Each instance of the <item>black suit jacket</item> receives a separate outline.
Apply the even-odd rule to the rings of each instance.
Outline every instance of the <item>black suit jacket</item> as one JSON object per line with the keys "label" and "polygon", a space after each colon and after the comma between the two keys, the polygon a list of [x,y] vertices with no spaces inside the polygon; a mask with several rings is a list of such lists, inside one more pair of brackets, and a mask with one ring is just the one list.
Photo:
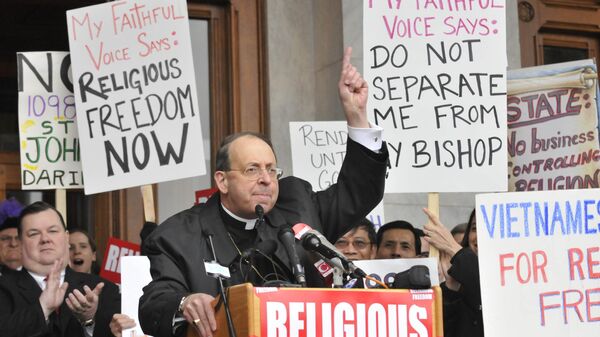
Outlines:
{"label": "black suit jacket", "polygon": [[447,288],[444,282],[442,286],[444,313],[443,317],[444,321],[444,336],[449,337],[460,337],[464,336],[475,337],[484,337],[484,331],[482,314],[480,282],[477,256],[470,248],[466,247],[456,253],[450,261],[452,265],[448,271],[449,275],[461,284],[461,288],[456,292]]}
{"label": "black suit jacket", "polygon": [[[63,300],[60,308],[60,312],[57,324],[59,328],[60,334],[56,333],[51,325],[46,323],[39,300],[42,290],[30,274],[24,269],[18,272],[8,273],[0,277],[0,334],[4,337],[23,337],[36,336],[53,337],[58,336],[71,337],[84,336],[83,328]],[[93,336],[97,337],[112,336],[110,331],[109,324],[113,314],[120,312],[120,297],[118,287],[112,283],[95,275],[79,273],[67,268],[65,275],[65,281],[69,283],[67,295],[77,288],[83,292],[83,288],[86,284],[92,289],[100,282],[106,283],[100,296],[98,308],[95,317],[95,324]]]}
{"label": "black suit jacket", "polygon": [[[216,295],[218,291],[216,279],[206,275],[203,261],[212,259],[211,253],[202,229],[215,233],[213,239],[219,264],[230,267],[232,275],[228,285],[242,283],[244,279],[233,263],[239,254],[227,234],[220,211],[220,199],[217,193],[203,205],[198,205],[174,215],[158,227],[145,241],[142,250],[150,259],[153,281],[146,287],[140,301],[139,315],[141,326],[145,333],[155,336],[172,336],[173,317],[182,297],[190,293],[198,292]],[[314,193],[309,182],[293,177],[287,177],[279,180],[279,196],[275,206],[266,216],[269,221],[257,227],[258,241],[274,240],[278,244],[274,255],[287,266],[291,265],[285,249],[277,237],[279,227],[302,222],[321,232],[332,242],[336,240],[371,211],[383,197],[386,166],[388,156],[386,145],[382,147],[381,153],[375,153],[349,139],[346,156],[336,184],[324,191]],[[322,286],[322,277],[317,273],[313,264],[316,259],[297,243],[296,247],[306,270],[308,286]]]}

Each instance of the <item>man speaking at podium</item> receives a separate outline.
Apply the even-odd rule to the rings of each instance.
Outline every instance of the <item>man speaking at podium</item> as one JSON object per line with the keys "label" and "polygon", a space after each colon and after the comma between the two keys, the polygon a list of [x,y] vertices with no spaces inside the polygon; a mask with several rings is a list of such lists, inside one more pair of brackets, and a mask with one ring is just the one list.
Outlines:
{"label": "man speaking at podium", "polygon": [[[283,227],[302,222],[323,233],[330,242],[334,242],[376,206],[383,196],[386,165],[388,157],[387,149],[381,139],[382,129],[378,127],[371,128],[366,113],[368,91],[366,82],[350,63],[351,48],[344,52],[342,69],[338,87],[348,127],[347,153],[336,184],[321,192],[313,192],[310,183],[294,177],[288,177],[278,180],[281,175],[272,146],[267,139],[257,134],[245,133],[231,135],[224,140],[217,154],[214,181],[219,190],[204,204],[195,206],[168,219],[148,237],[141,250],[150,258],[153,281],[146,287],[140,300],[139,317],[144,333],[156,336],[181,335],[185,329],[181,329],[186,323],[194,327],[202,337],[212,336],[216,328],[215,314],[212,302],[218,293],[218,281],[206,273],[205,261],[213,260],[208,236],[212,238],[218,264],[229,269],[231,276],[227,281],[228,286],[249,281],[256,285],[263,285],[270,277],[291,279],[291,265],[284,246],[278,239],[278,233]],[[296,244],[305,271],[308,286],[321,286],[322,280],[307,253]]]}

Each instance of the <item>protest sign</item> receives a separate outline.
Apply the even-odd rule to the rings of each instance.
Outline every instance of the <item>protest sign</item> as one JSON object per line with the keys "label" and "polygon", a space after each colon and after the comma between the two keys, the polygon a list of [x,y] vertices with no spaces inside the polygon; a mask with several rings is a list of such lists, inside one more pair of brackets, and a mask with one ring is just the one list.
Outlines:
{"label": "protest sign", "polygon": [[21,144],[20,152],[22,189],[26,190],[35,189],[60,189],[83,188],[83,177],[81,168],[79,140],[77,134],[77,128],[75,102],[72,91],[72,81],[70,77],[70,71],[71,65],[69,53],[65,52],[29,52],[17,54],[18,86],[19,132]]}
{"label": "protest sign", "polygon": [[369,120],[385,129],[384,138],[388,143],[391,167],[386,185],[386,193],[417,192],[505,191],[507,187],[506,148],[506,79],[505,0],[473,1],[379,1],[365,0],[363,13],[364,41],[364,76],[369,86],[367,111]]}
{"label": "protest sign", "polygon": [[523,192],[477,195],[477,234],[483,315],[486,337],[503,336],[534,336],[557,337],[593,336],[598,334],[598,324],[600,317],[600,190],[596,189],[541,192]]}
{"label": "protest sign", "polygon": [[112,237],[110,237],[106,248],[102,266],[100,270],[100,276],[112,282],[119,284],[121,281],[121,257],[126,256],[140,256],[140,246],[137,244]]}
{"label": "protest sign", "polygon": [[82,165],[86,175],[85,194],[95,193],[206,174],[195,81],[186,2],[182,0],[167,1],[149,0],[112,2],[68,11],[67,18],[73,73],[74,90],[78,112],[79,132],[82,150]]}
{"label": "protest sign", "polygon": [[143,288],[152,281],[150,270],[150,262],[147,256],[123,256],[121,259],[121,270],[122,274],[121,281],[121,313],[126,315],[135,321],[136,325],[134,328],[123,330],[122,336],[132,337],[147,336],[142,331],[138,317],[138,310],[139,300],[143,293]]}
{"label": "protest sign", "polygon": [[[315,191],[321,191],[336,183],[346,152],[346,145],[348,134],[347,123],[343,121],[322,121],[318,122],[290,122],[290,137],[293,171],[294,176],[308,181]],[[378,228],[385,223],[384,216],[383,200],[366,216]]]}
{"label": "protest sign", "polygon": [[194,205],[205,203],[206,203],[211,196],[215,193],[218,192],[218,188],[209,188],[207,189],[199,190],[195,191],[195,200]]}
{"label": "protest sign", "polygon": [[[600,161],[600,150],[598,144],[598,122],[596,66],[592,59],[516,70],[509,73],[508,92],[508,117],[509,191],[522,191],[571,189],[599,187]],[[586,74],[591,75],[589,79],[585,78]]]}

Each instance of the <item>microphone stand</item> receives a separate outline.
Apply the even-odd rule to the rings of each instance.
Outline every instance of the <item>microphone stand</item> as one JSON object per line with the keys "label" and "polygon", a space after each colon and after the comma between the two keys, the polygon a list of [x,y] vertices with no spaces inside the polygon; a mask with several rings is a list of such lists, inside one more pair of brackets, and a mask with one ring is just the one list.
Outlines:
{"label": "microphone stand", "polygon": [[[229,304],[224,287],[223,282],[223,278],[220,273],[215,275],[218,281],[218,286],[221,297],[223,301],[227,322],[228,329],[230,337],[237,337],[234,327],[234,324],[231,315]],[[212,234],[208,234],[208,241],[211,251],[213,259],[213,262],[216,262],[217,260],[212,238]]]}

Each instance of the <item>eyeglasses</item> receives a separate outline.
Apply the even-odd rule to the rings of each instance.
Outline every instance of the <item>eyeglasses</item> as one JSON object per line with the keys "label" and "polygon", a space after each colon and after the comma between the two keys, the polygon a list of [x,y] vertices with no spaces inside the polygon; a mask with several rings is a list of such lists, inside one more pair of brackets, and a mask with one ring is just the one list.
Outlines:
{"label": "eyeglasses", "polygon": [[283,174],[283,169],[275,167],[271,167],[263,169],[259,167],[255,166],[250,166],[243,170],[230,169],[229,171],[237,171],[242,173],[247,179],[252,180],[256,180],[260,178],[265,171],[271,178],[275,179],[279,179]]}
{"label": "eyeglasses", "polygon": [[17,236],[0,236],[0,242],[3,244],[8,244],[14,240],[15,242],[19,243],[20,241],[19,237]]}
{"label": "eyeglasses", "polygon": [[355,249],[360,250],[367,248],[367,247],[373,243],[369,242],[368,242],[361,240],[352,241],[352,242],[344,240],[339,240],[335,242],[335,247],[339,249],[344,249],[348,247],[350,243]]}

